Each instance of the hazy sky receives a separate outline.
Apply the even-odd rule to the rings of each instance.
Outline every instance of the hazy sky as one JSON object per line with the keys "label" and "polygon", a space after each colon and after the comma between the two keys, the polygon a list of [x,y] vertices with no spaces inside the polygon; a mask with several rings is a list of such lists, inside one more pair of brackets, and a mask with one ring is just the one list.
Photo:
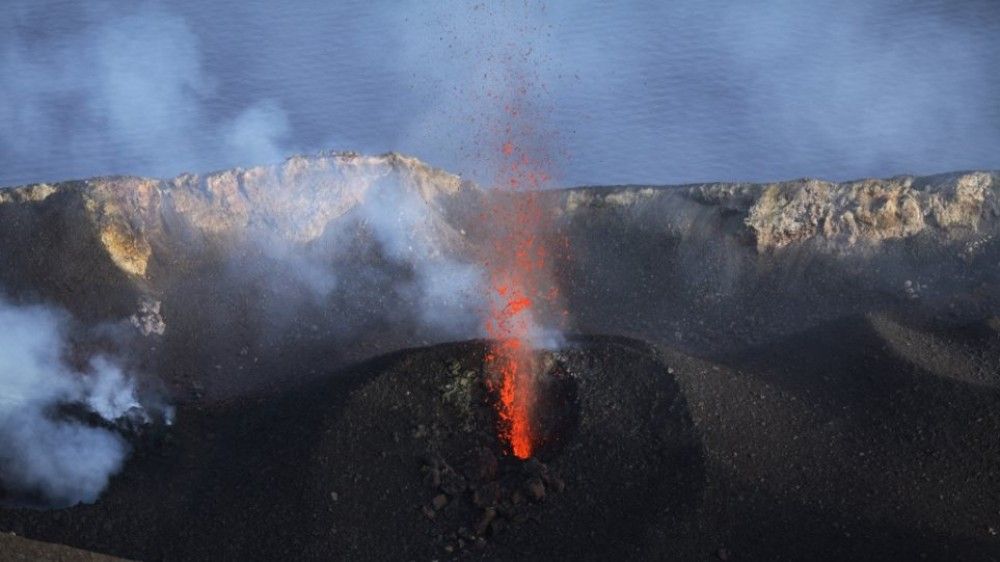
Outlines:
{"label": "hazy sky", "polygon": [[818,176],[836,179],[1000,166],[1000,3],[993,1],[717,1],[440,3],[418,2],[294,2],[287,5],[259,0],[144,2],[7,1],[0,25],[0,185],[123,173],[165,176],[275,160],[294,152],[333,149],[369,152],[401,151],[486,182],[506,103],[514,100],[527,110],[534,138],[558,184],[653,183]]}

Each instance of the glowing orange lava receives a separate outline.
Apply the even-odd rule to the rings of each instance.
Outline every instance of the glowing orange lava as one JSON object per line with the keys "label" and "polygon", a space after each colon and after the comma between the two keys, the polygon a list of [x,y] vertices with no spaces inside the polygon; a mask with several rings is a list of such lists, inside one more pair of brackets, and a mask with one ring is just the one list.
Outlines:
{"label": "glowing orange lava", "polygon": [[533,412],[536,402],[536,363],[533,339],[537,332],[535,306],[538,300],[549,298],[551,292],[542,292],[546,253],[539,236],[542,214],[536,192],[548,178],[545,174],[535,171],[536,165],[511,141],[505,141],[499,150],[506,160],[490,212],[494,235],[492,254],[489,265],[491,286],[493,291],[486,330],[493,343],[486,359],[488,368],[499,380],[493,384],[499,398],[498,409],[501,437],[508,442],[514,455],[522,459],[529,458],[534,451],[536,441],[532,425]]}
{"label": "glowing orange lava", "polygon": [[557,258],[563,257],[548,216],[543,211],[541,192],[550,181],[553,149],[561,144],[548,126],[551,110],[547,101],[551,95],[537,70],[551,63],[544,50],[536,48],[535,41],[547,35],[545,3],[527,2],[523,3],[477,3],[469,18],[484,25],[484,29],[467,48],[478,58],[472,66],[483,69],[480,80],[478,70],[468,85],[458,86],[457,91],[470,95],[468,122],[475,133],[462,149],[465,156],[478,163],[481,176],[492,176],[492,189],[487,190],[482,221],[474,227],[487,241],[483,257],[489,281],[485,330],[492,343],[485,358],[487,381],[495,398],[499,424],[498,433],[513,455],[524,460],[535,454],[543,438],[541,430],[534,426],[537,401],[538,351],[543,326],[550,331],[567,316],[558,310],[558,296],[547,265],[549,245]]}

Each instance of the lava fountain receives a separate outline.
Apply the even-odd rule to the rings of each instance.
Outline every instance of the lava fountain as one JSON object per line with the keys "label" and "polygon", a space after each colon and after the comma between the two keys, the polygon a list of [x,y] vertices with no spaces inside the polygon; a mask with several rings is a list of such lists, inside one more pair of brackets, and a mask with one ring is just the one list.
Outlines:
{"label": "lava fountain", "polygon": [[538,70],[552,63],[536,42],[547,34],[545,5],[528,3],[476,4],[469,18],[483,24],[482,33],[476,35],[468,50],[478,58],[469,65],[478,70],[470,76],[469,107],[477,109],[467,116],[475,134],[468,146],[472,160],[478,161],[484,176],[493,175],[492,189],[488,189],[479,227],[484,229],[487,242],[483,259],[488,280],[484,331],[490,340],[485,359],[486,381],[496,405],[499,436],[514,457],[526,459],[539,453],[546,440],[538,411],[542,402],[538,396],[543,367],[538,349],[556,343],[543,340],[550,322],[562,322],[567,314],[558,311],[557,294],[547,260],[550,248],[555,248],[541,191],[551,182],[552,164],[550,148],[559,144],[546,124],[551,111],[546,100],[550,94]]}
{"label": "lava fountain", "polygon": [[507,139],[501,146],[503,162],[489,215],[494,235],[492,242],[492,254],[488,264],[491,295],[486,330],[492,342],[486,357],[487,372],[492,373],[491,384],[498,397],[497,406],[501,438],[508,443],[514,456],[525,460],[533,454],[537,440],[532,425],[533,413],[537,402],[536,387],[538,372],[534,343],[540,331],[536,322],[539,302],[552,299],[553,293],[545,291],[544,275],[546,264],[546,249],[541,236],[543,213],[538,200],[538,191],[549,179],[537,162],[511,141]]}

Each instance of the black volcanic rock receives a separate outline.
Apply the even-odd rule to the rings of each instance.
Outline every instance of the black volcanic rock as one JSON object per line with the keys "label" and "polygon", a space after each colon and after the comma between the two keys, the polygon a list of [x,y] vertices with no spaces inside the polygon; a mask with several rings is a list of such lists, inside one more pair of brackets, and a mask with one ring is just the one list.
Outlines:
{"label": "black volcanic rock", "polygon": [[[60,510],[0,509],[0,529],[16,528],[28,536],[135,559],[193,560],[267,558],[379,560],[447,555],[446,547],[482,559],[569,555],[579,558],[664,551],[649,533],[654,526],[669,527],[699,504],[704,478],[701,449],[678,386],[650,346],[624,339],[590,337],[571,342],[555,355],[576,393],[561,415],[568,416],[560,439],[538,453],[541,462],[515,460],[497,436],[497,419],[483,381],[484,342],[451,344],[397,353],[266,401],[246,399],[205,408],[193,405],[179,409],[178,423],[157,440],[141,441],[135,456],[98,503]],[[491,483],[503,489],[482,532],[488,542],[478,545],[474,532],[485,512],[475,504],[470,483],[480,489]],[[462,471],[462,460],[486,448],[501,467],[485,485]],[[531,488],[566,478],[564,491],[552,490],[532,503],[509,504],[513,489],[504,478]],[[475,378],[471,392],[458,398],[447,391],[455,376],[447,366],[458,361],[461,376]],[[430,457],[443,473],[436,488],[420,469]],[[411,431],[421,424],[426,432]]]}

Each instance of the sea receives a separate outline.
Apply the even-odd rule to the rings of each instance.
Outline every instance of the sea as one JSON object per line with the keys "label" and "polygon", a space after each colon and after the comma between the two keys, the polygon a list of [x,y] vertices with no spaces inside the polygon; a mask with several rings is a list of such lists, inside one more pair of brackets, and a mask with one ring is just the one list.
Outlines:
{"label": "sea", "polygon": [[325,151],[402,152],[488,185],[492,157],[509,135],[529,148],[547,170],[546,185],[662,184],[713,181],[764,181],[805,177],[847,179],[1000,167],[1000,0],[674,0],[609,2],[590,0],[492,2],[192,0],[135,1],[3,0],[0,21],[0,186],[122,174],[159,176],[273,162],[292,154]]}

